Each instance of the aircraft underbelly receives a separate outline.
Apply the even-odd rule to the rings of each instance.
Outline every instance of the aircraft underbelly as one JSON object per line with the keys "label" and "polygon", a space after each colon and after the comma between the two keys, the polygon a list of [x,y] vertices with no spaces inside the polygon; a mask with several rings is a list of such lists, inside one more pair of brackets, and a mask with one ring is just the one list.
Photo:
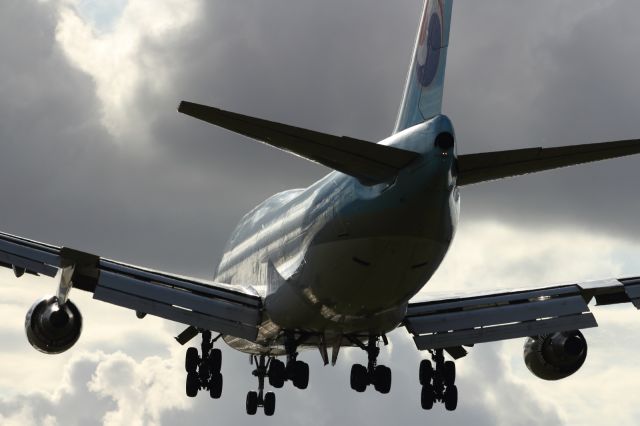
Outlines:
{"label": "aircraft underbelly", "polygon": [[240,351],[252,353],[282,354],[284,349],[271,341],[284,329],[302,330],[322,334],[328,345],[343,334],[367,333],[384,334],[394,330],[405,316],[406,305],[411,297],[417,293],[434,273],[447,251],[448,243],[419,238],[403,237],[380,238],[345,240],[323,243],[309,248],[304,267],[297,279],[283,285],[265,299],[265,318],[260,331],[259,344],[230,337],[225,338],[226,343]]}
{"label": "aircraft underbelly", "polygon": [[283,328],[294,328],[320,332],[329,330],[350,333],[365,331],[386,332],[396,327],[404,316],[405,305],[412,296],[416,294],[433,273],[446,253],[447,244],[426,239],[403,237],[345,239],[309,247],[307,260],[301,273],[296,280],[283,286],[267,298],[266,308],[271,320]]}

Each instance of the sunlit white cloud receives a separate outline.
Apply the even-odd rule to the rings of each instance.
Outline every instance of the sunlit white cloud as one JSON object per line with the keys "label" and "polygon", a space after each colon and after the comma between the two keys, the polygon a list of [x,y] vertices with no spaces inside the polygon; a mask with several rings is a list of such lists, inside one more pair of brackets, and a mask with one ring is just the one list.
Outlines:
{"label": "sunlit white cloud", "polygon": [[113,11],[111,29],[106,31],[96,26],[95,19],[86,18],[82,11],[92,10],[94,6],[80,0],[63,3],[60,8],[60,16],[57,28],[57,41],[72,63],[95,80],[97,95],[102,104],[103,123],[114,136],[116,141],[147,141],[148,127],[153,121],[153,117],[145,116],[145,112],[136,109],[137,97],[141,95],[140,90],[152,95],[165,92],[169,89],[168,68],[164,56],[152,54],[155,49],[161,49],[197,19],[201,6],[201,0],[149,2],[145,0],[130,0],[122,5],[117,12]]}
{"label": "sunlit white cloud", "polygon": [[106,354],[100,351],[90,353],[81,351],[73,355],[60,373],[62,377],[58,385],[52,390],[33,391],[16,396],[11,400],[0,399],[0,420],[2,424],[41,425],[75,425],[98,424],[111,426],[128,425],[161,425],[161,416],[164,412],[177,409],[186,410],[190,407],[191,401],[182,397],[181,387],[175,385],[182,380],[182,374],[175,366],[177,361],[175,356],[162,359],[155,356],[145,358],[139,362],[121,352]]}

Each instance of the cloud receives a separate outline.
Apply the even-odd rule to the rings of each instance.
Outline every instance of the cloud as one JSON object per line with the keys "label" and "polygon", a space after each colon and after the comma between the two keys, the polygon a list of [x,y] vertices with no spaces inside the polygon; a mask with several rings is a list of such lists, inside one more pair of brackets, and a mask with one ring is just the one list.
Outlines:
{"label": "cloud", "polygon": [[[249,366],[225,349],[225,364],[223,371],[228,379],[222,401],[212,401],[205,393],[192,401],[183,395],[184,374],[181,361],[182,351],[175,351],[169,358],[149,357],[137,361],[121,352],[106,354],[102,352],[78,352],[71,357],[61,372],[62,380],[52,392],[44,391],[24,393],[9,399],[0,398],[0,418],[4,423],[13,422],[23,425],[60,424],[69,425],[149,425],[205,422],[214,417],[218,421],[240,424],[252,424],[255,420],[244,413],[244,392],[252,385],[232,377],[243,377],[242,371],[249,378]],[[278,391],[278,412],[273,418],[259,418],[264,425],[281,424],[283,417],[295,423],[313,420],[315,424],[324,425],[365,421],[387,423],[401,418],[407,421],[419,421],[426,417],[441,424],[457,424],[475,417],[479,425],[544,424],[559,424],[559,417],[550,403],[542,404],[530,395],[526,387],[515,383],[505,374],[504,361],[489,347],[478,352],[466,369],[473,368],[474,374],[461,376],[458,386],[467,393],[458,412],[450,413],[439,407],[427,414],[418,408],[419,388],[417,378],[403,370],[396,373],[393,393],[388,397],[372,392],[362,395],[353,395],[347,384],[349,366],[344,363],[322,375],[319,361],[307,354],[304,358],[311,362],[313,374],[313,385],[305,392],[289,389]],[[419,358],[408,338],[394,338],[394,344],[399,348],[397,363],[409,361],[416,366]],[[484,384],[493,381],[514,400],[518,401],[518,406],[506,411],[500,401],[493,401]],[[349,395],[349,402],[344,401],[338,394]],[[490,369],[476,367],[489,364],[495,367]]]}
{"label": "cloud", "polygon": [[109,32],[97,32],[93,22],[84,20],[78,11],[79,4],[69,4],[61,8],[56,31],[56,39],[73,65],[92,77],[96,85],[96,94],[101,104],[102,122],[113,136],[113,141],[120,142],[135,140],[139,143],[148,142],[145,137],[148,133],[147,124],[153,124],[153,119],[137,108],[138,91],[148,91],[151,96],[166,93],[171,83],[168,78],[163,56],[154,54],[154,47],[161,45],[171,49],[165,42],[176,37],[193,23],[200,12],[200,1],[165,1],[157,4],[139,0],[127,2]]}
{"label": "cloud", "polygon": [[[634,30],[633,18],[640,10],[640,4],[626,1],[553,2],[549,1],[530,2],[524,5],[498,0],[479,4],[456,2],[445,95],[445,109],[456,126],[459,150],[464,153],[542,146],[556,146],[637,138],[640,133],[636,118],[640,113],[638,85],[633,82],[640,65],[638,50],[640,33]],[[464,189],[465,209],[462,213],[475,218],[493,218],[498,216],[513,223],[544,229],[549,227],[578,226],[614,233],[620,237],[639,240],[640,232],[635,214],[640,208],[634,185],[638,180],[637,156],[479,185]]]}
{"label": "cloud", "polygon": [[59,386],[51,393],[39,391],[20,395],[8,400],[0,399],[0,421],[25,425],[37,424],[49,425],[87,425],[92,424],[109,425],[157,425],[163,412],[176,409],[186,410],[191,403],[182,396],[182,388],[175,385],[177,381],[181,381],[182,375],[175,366],[175,358],[148,357],[139,362],[121,352],[107,354],[100,352],[78,352],[69,361],[62,372],[63,378]]}

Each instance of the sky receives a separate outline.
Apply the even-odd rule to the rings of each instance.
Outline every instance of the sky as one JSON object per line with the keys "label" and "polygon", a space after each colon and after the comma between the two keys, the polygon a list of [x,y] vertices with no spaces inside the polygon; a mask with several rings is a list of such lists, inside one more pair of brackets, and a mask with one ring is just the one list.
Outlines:
{"label": "sky", "polygon": [[[388,136],[394,124],[421,9],[421,0],[378,2],[362,0],[247,0],[240,2],[213,0],[3,0],[0,4],[0,178],[4,202],[0,211],[0,230],[132,263],[192,276],[210,278],[229,234],[243,214],[273,193],[294,187],[306,187],[329,170],[176,113],[176,107],[184,99],[324,132],[376,141]],[[421,355],[404,329],[393,332],[380,360],[394,370],[391,394],[356,394],[348,386],[350,364],[367,360],[362,350],[344,350],[336,367],[323,367],[315,350],[301,355],[312,366],[309,390],[278,389],[276,416],[250,418],[243,412],[246,392],[257,387],[246,356],[224,348],[222,400],[184,397],[183,349],[172,338],[182,327],[156,318],[137,320],[132,312],[99,303],[78,291],[70,295],[84,313],[84,332],[76,347],[61,355],[47,357],[31,349],[22,330],[25,312],[36,299],[56,291],[55,279],[25,277],[19,280],[3,269],[0,273],[0,425],[166,425],[216,421],[241,425],[294,423],[325,424],[406,422],[503,425],[637,423],[640,374],[635,355],[640,348],[640,316],[632,306],[594,308],[600,327],[585,331],[590,355],[581,371],[561,382],[546,383],[529,374],[522,360],[522,340],[479,345],[458,363],[460,402],[457,412],[420,410],[417,371]],[[640,137],[640,31],[637,27],[640,3],[630,0],[543,0],[532,2],[455,0],[443,108],[455,125],[459,153],[616,140]],[[461,226],[444,264],[422,294],[543,286],[560,282],[640,275],[639,159],[633,157],[463,188]]]}

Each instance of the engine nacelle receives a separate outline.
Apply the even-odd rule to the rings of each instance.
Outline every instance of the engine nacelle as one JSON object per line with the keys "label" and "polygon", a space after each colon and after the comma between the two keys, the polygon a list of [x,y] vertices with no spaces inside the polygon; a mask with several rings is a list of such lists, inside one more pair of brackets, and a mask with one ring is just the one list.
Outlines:
{"label": "engine nacelle", "polygon": [[52,296],[36,301],[26,315],[25,324],[25,329],[29,343],[36,349],[41,352],[48,354],[56,354],[64,352],[70,348],[76,343],[80,336],[82,328],[82,317],[77,307],[69,299],[63,306],[59,305],[57,296]]}
{"label": "engine nacelle", "polygon": [[535,376],[545,380],[557,380],[565,378],[573,374],[578,371],[585,361],[587,354],[587,345],[586,340],[581,332],[577,331],[559,332],[541,336],[530,337],[525,341],[524,350],[524,360],[527,367]]}

